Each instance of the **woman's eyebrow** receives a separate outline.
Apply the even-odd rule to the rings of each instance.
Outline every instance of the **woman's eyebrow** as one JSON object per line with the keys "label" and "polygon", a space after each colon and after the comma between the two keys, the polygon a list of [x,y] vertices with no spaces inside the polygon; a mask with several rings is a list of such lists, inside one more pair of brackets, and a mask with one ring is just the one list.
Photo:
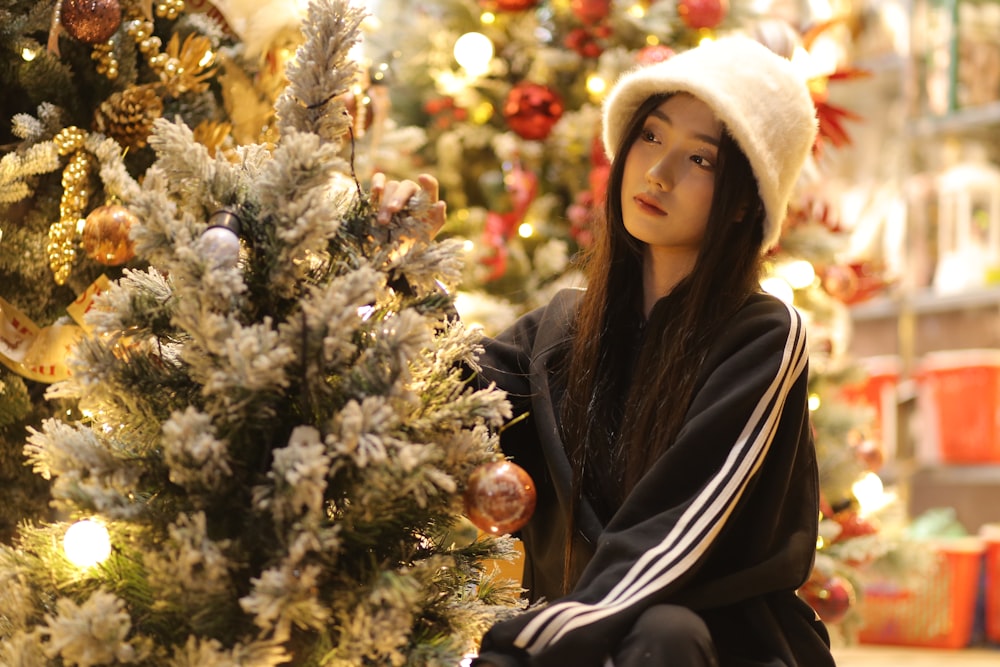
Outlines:
{"label": "woman's eyebrow", "polygon": [[[720,143],[718,138],[708,134],[695,133],[693,136],[711,145],[716,148],[718,148]],[[669,116],[658,109],[654,109],[649,115],[655,117],[672,126],[673,124]]]}

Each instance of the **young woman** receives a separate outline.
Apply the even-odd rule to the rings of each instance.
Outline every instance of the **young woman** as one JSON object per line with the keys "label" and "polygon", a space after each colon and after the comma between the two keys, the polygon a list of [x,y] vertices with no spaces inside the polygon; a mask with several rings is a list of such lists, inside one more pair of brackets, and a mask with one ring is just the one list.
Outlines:
{"label": "young woman", "polygon": [[[604,220],[587,262],[587,289],[562,291],[549,305],[527,315],[486,346],[481,378],[506,390],[517,414],[527,415],[503,433],[503,451],[531,474],[539,491],[536,513],[521,533],[526,552],[524,584],[532,600],[544,602],[488,631],[475,665],[501,667],[757,666],[833,666],[827,632],[812,610],[795,594],[813,566],[818,520],[818,480],[807,407],[807,357],[804,326],[796,310],[759,290],[762,256],[778,239],[790,193],[815,139],[815,112],[804,83],[787,61],[751,39],[734,37],[709,43],[621,77],[604,104],[604,143],[612,162]],[[395,208],[420,186],[436,198],[436,183],[426,177],[420,182],[373,183]]]}

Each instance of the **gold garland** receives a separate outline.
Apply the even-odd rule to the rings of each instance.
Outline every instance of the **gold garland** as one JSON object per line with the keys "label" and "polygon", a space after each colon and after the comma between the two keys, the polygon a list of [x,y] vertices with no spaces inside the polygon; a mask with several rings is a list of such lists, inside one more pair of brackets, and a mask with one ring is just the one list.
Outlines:
{"label": "gold garland", "polygon": [[60,202],[60,219],[49,227],[49,240],[46,248],[50,266],[57,284],[61,285],[65,284],[76,256],[75,241],[83,222],[84,215],[91,195],[90,178],[96,161],[83,147],[88,133],[77,127],[71,126],[61,130],[54,140],[60,155],[69,156],[69,160],[62,174],[62,194]]}

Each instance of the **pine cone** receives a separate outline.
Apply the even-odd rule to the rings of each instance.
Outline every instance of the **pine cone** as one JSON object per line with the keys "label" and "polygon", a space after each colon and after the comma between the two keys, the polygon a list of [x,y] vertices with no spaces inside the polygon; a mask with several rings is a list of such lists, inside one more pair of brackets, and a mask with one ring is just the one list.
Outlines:
{"label": "pine cone", "polygon": [[129,86],[123,91],[115,93],[102,103],[95,113],[94,130],[114,139],[125,148],[137,149],[145,147],[154,122],[163,112],[163,102],[152,86],[148,85]]}

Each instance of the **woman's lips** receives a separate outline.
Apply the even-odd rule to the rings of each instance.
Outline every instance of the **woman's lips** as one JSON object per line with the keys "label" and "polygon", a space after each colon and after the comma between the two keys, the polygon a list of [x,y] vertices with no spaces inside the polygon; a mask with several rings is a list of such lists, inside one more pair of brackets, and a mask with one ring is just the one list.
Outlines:
{"label": "woman's lips", "polygon": [[636,195],[633,199],[641,210],[654,215],[666,215],[666,212],[651,198],[645,195]]}

